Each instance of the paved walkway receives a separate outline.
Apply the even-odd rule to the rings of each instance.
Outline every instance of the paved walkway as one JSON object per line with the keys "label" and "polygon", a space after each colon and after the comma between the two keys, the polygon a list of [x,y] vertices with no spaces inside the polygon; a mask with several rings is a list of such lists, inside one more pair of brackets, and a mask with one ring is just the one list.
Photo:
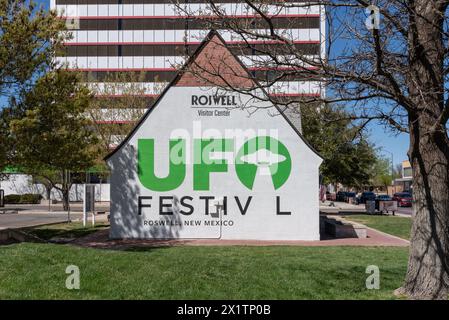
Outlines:
{"label": "paved walkway", "polygon": [[[365,204],[356,205],[342,202],[333,202],[327,201],[323,203],[321,201],[319,209],[321,213],[328,214],[361,214],[366,213]],[[407,217],[412,217],[412,207],[398,207],[395,213],[396,216]]]}
{"label": "paved walkway", "polygon": [[[103,230],[76,240],[73,243],[79,246],[109,249],[125,249],[133,247],[153,247],[176,246],[186,245],[191,246],[393,246],[404,247],[409,245],[409,241],[367,227],[367,233],[368,237],[364,239],[355,238],[339,239],[333,239],[325,238],[318,241],[274,241],[240,240],[200,239],[182,240],[108,240],[108,234],[109,230]],[[41,205],[21,205],[19,214],[0,214],[0,229],[10,229],[28,227],[54,223],[58,223],[67,221],[67,212],[51,212],[45,211],[45,206]],[[320,211],[328,213],[349,212],[359,212],[361,213],[365,211],[364,205],[357,206],[345,203],[335,202],[335,207],[329,207],[329,202],[320,205]],[[80,204],[76,204],[71,206],[76,211],[71,213],[71,217],[73,221],[81,221],[83,215],[77,210],[80,210]],[[107,215],[96,215],[98,220],[107,220]],[[108,209],[106,204],[102,204],[103,209]]]}
{"label": "paved walkway", "polygon": [[[0,209],[4,209],[10,211],[17,211],[20,213],[35,213],[39,214],[48,213],[67,213],[63,209],[62,203],[55,204],[51,204],[49,210],[49,205],[45,201],[40,204],[8,204],[4,207]],[[110,208],[108,202],[97,202],[95,205],[95,210],[98,211],[109,212]],[[79,202],[70,202],[70,208],[71,212],[75,212],[82,213],[83,209],[83,204]]]}
{"label": "paved walkway", "polygon": [[[58,223],[67,222],[67,212],[57,213],[53,212],[49,213],[24,213],[20,212],[19,214],[0,214],[0,230],[7,229],[13,229],[29,227]],[[82,213],[75,213],[71,212],[71,221],[82,221]],[[107,221],[107,214],[101,215],[96,215],[96,221]],[[89,221],[91,216],[89,214]]]}
{"label": "paved walkway", "polygon": [[406,247],[409,245],[409,241],[369,228],[367,228],[368,238],[362,239],[355,238],[347,239],[325,239],[318,241],[270,241],[248,240],[230,240],[208,239],[176,240],[109,240],[108,235],[109,230],[103,230],[76,240],[72,244],[86,247],[108,249],[125,250],[131,248],[159,247],[182,246],[318,246],[355,246]]}
{"label": "paved walkway", "polygon": [[[13,229],[51,224],[57,223],[66,222],[68,218],[67,212],[63,211],[62,204],[52,204],[49,212],[48,203],[44,202],[41,204],[9,204],[4,207],[0,208],[0,230],[7,229]],[[82,221],[83,204],[79,202],[70,203],[71,211],[70,217],[72,221]],[[97,202],[95,208],[96,212],[106,212],[106,214],[96,215],[96,219],[100,221],[107,221],[107,214],[109,211],[109,202]],[[2,213],[4,209],[7,213]]]}
{"label": "paved walkway", "polygon": [[28,227],[43,225],[48,224],[58,223],[67,221],[67,214],[59,214],[55,213],[49,214],[21,214],[0,214],[0,230],[5,229],[12,229]]}
{"label": "paved walkway", "polygon": [[350,212],[365,213],[366,211],[365,206],[364,204],[356,205],[343,202],[333,202],[328,201],[324,202],[320,202],[320,204],[319,208],[321,212],[330,214],[333,213],[346,212]]}

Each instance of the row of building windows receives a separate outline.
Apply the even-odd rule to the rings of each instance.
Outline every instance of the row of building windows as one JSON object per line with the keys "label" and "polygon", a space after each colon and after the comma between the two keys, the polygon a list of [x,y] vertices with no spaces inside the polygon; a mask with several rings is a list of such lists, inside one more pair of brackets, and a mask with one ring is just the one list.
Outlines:
{"label": "row of building windows", "polygon": [[[179,30],[190,29],[195,30],[210,29],[211,21],[200,19],[187,19],[177,18],[161,19],[144,18],[140,19],[81,19],[78,24],[73,24],[75,30]],[[271,20],[275,28],[284,29],[314,29],[320,27],[320,17],[285,17],[283,18],[274,18]],[[230,19],[229,23],[237,25],[241,28],[256,29],[264,29],[269,28],[269,24],[264,19],[258,18],[238,18],[236,19]]]}
{"label": "row of building windows", "polygon": [[[87,71],[81,73],[83,78],[82,80],[86,82],[157,82],[169,82],[176,76],[176,71],[149,71],[145,72],[139,71],[129,71],[125,72],[121,71],[114,72],[114,71]],[[266,71],[261,70],[259,71],[251,71],[253,76],[259,81],[265,82],[266,81],[272,81],[276,80],[283,81],[308,81],[313,80],[310,75],[306,75],[302,72],[288,72],[273,70]]]}
{"label": "row of building windows", "polygon": [[116,109],[129,107],[129,103],[132,98],[132,108],[147,108],[153,104],[156,100],[158,96],[134,96],[130,97],[130,94],[124,96],[120,96],[114,95],[110,96],[104,95],[96,95],[95,98],[99,103],[104,105],[107,109]]}
{"label": "row of building windows", "polygon": [[[118,4],[162,4],[185,3],[193,3],[191,4],[200,3],[207,3],[210,1],[204,0],[56,0],[56,5],[91,5]],[[303,0],[274,0],[269,2],[272,3],[313,3],[317,1]],[[219,0],[213,2],[217,3],[244,3],[244,0]]]}
{"label": "row of building windows", "polygon": [[[71,57],[83,56],[93,57],[100,56],[180,56],[189,55],[197,50],[198,44],[185,45],[185,46],[166,44],[168,45],[86,45],[66,46],[63,55]],[[269,51],[272,54],[284,55],[289,53],[291,49],[279,44],[257,44],[250,47],[240,45],[229,45],[229,47],[236,55],[259,55]],[[320,44],[295,44],[295,52],[306,55],[320,55]]]}

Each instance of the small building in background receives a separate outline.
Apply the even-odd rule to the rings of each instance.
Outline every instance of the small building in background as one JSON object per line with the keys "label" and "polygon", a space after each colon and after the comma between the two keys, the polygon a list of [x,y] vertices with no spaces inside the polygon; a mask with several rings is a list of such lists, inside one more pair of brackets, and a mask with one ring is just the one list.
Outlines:
{"label": "small building in background", "polygon": [[390,187],[389,190],[388,194],[393,194],[399,192],[408,191],[412,191],[413,187],[412,184],[413,180],[413,176],[412,167],[409,161],[407,160],[406,160],[402,162],[402,169],[401,178],[398,178],[394,180],[393,185],[390,190]]}

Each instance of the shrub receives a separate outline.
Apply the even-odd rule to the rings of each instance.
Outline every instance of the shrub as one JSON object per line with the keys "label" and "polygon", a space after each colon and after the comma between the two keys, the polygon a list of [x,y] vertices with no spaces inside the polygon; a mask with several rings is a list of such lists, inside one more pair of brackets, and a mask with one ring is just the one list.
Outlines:
{"label": "shrub", "polygon": [[4,200],[5,204],[16,204],[20,203],[20,195],[15,194],[5,195]]}
{"label": "shrub", "polygon": [[43,197],[39,194],[25,194],[20,196],[20,204],[38,204],[42,198]]}
{"label": "shrub", "polygon": [[25,194],[21,195],[15,194],[10,194],[12,195],[8,195],[4,196],[5,204],[38,204],[42,198],[42,195],[38,194]]}

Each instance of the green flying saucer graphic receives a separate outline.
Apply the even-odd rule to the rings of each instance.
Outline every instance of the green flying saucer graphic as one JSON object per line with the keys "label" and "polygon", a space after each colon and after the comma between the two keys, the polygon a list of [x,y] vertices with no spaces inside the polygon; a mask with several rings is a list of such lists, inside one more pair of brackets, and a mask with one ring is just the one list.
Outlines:
{"label": "green flying saucer graphic", "polygon": [[257,174],[267,174],[271,175],[273,185],[276,190],[280,188],[289,178],[291,171],[291,158],[287,148],[279,141],[271,137],[264,136],[262,137],[257,137],[247,141],[239,151],[236,158],[236,172],[239,179],[248,189],[252,191]]}

